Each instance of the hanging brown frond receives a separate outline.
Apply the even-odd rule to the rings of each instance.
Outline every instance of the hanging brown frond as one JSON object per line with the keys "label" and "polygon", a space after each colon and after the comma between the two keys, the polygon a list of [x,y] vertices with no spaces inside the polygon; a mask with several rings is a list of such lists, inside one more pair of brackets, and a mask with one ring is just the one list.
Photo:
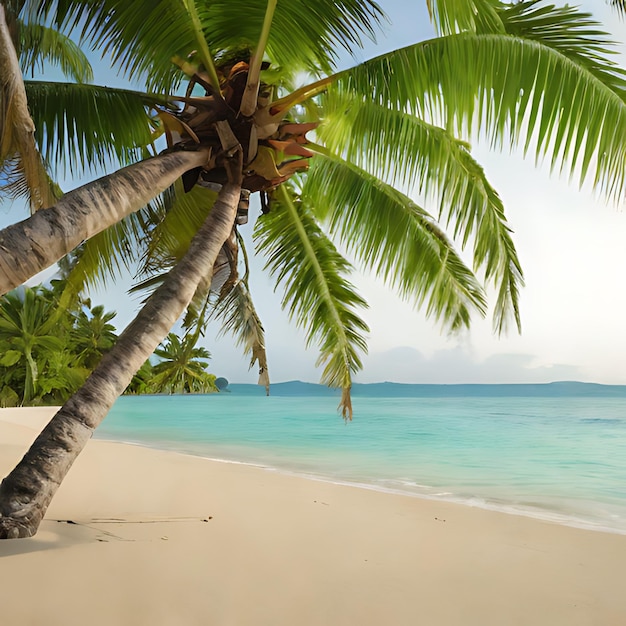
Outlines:
{"label": "hanging brown frond", "polygon": [[221,334],[231,333],[234,337],[237,345],[242,347],[245,354],[250,355],[250,368],[257,366],[259,375],[258,384],[265,387],[267,396],[269,394],[270,382],[265,342],[264,329],[254,306],[247,284],[244,280],[237,280],[230,290],[220,298],[211,316],[214,319],[220,319],[222,323]]}

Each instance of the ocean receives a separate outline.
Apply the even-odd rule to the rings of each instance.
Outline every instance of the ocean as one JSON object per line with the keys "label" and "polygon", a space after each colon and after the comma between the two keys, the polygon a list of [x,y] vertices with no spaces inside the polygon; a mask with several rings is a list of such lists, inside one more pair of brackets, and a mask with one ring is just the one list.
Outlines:
{"label": "ocean", "polygon": [[353,398],[354,420],[346,424],[337,413],[338,393],[320,386],[301,383],[274,384],[271,395],[265,398],[264,389],[251,385],[231,385],[228,392],[206,395],[121,397],[98,430],[95,437],[178,451],[224,461],[254,464],[276,471],[294,473],[317,479],[454,502],[550,520],[569,525],[626,534],[626,388],[568,383],[548,385],[355,385]]}

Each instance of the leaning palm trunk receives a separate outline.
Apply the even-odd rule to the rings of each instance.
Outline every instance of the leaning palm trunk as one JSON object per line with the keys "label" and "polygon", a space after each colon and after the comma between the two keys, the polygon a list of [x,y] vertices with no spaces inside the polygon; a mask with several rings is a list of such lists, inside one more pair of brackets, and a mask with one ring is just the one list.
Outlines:
{"label": "leaning palm trunk", "polygon": [[172,184],[187,171],[207,164],[210,151],[202,149],[197,151],[176,151],[148,159],[120,170],[68,193],[51,208],[37,212],[29,218],[8,227],[0,231],[0,295],[9,291],[60,259],[82,242],[119,221],[127,215],[140,209]]}
{"label": "leaning palm trunk", "polygon": [[0,538],[30,537],[35,534],[51,500],[70,467],[114,402],[129,384],[133,376],[167,334],[191,300],[197,287],[204,277],[210,274],[220,249],[230,234],[234,223],[241,190],[241,183],[227,183],[222,189],[214,206],[205,222],[194,238],[186,255],[171,271],[162,285],[148,300],[136,318],[124,331],[111,351],[107,353],[83,386],[57,413],[35,441],[22,460],[0,486]]}

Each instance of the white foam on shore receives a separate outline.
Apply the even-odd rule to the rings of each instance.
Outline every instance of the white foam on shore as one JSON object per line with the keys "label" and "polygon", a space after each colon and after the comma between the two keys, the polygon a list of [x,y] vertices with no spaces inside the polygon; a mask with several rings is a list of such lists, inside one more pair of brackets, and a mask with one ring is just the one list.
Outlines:
{"label": "white foam on shore", "polygon": [[[462,496],[427,485],[423,485],[407,480],[395,480],[383,479],[387,483],[398,483],[402,486],[391,486],[373,482],[362,482],[278,467],[258,462],[236,460],[210,456],[175,446],[167,446],[142,442],[101,438],[97,437],[98,441],[117,443],[152,449],[197,458],[201,458],[211,462],[247,466],[284,475],[346,487],[362,489],[395,495],[418,498],[433,501],[440,501],[512,515],[521,516],[580,529],[622,535],[626,535],[626,527],[608,524],[604,521],[558,511],[512,503],[491,501],[481,497],[471,496]],[[625,524],[626,520],[620,520]]]}

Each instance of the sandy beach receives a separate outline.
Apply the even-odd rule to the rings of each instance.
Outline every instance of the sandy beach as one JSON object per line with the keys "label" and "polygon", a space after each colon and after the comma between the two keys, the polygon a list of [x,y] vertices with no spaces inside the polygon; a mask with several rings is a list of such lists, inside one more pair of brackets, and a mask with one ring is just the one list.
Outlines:
{"label": "sandy beach", "polygon": [[[58,492],[35,538],[0,542],[0,616],[6,626],[80,626],[331,625],[423,625],[428,626],[575,625],[617,626],[626,623],[626,536],[577,529],[523,517],[452,504],[315,481],[250,466],[226,463],[117,443],[91,441]],[[15,465],[53,409],[0,409],[0,471],[3,477]]]}

